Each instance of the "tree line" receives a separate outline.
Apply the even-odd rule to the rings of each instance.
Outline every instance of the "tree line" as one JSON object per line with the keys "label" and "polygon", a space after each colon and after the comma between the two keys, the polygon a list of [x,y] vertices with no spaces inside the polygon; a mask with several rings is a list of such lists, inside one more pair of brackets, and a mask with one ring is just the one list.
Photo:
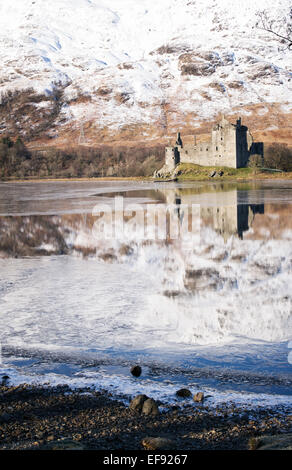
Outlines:
{"label": "tree line", "polygon": [[[37,177],[44,178],[50,177],[59,178],[98,177],[108,176],[113,177],[118,176],[122,177],[143,176],[152,176],[154,171],[162,167],[164,163],[164,146],[160,144],[149,146],[136,146],[131,147],[121,146],[115,147],[108,145],[102,145],[96,148],[82,146],[65,150],[54,148],[49,148],[45,150],[29,150],[19,136],[15,141],[9,137],[1,137],[0,142],[0,179]],[[282,143],[273,143],[265,148],[264,160],[260,157],[255,155],[250,158],[249,167],[263,167],[281,170],[287,172],[292,171],[292,149]]]}
{"label": "tree line", "polygon": [[128,147],[124,146],[115,147],[108,145],[102,145],[96,148],[79,146],[81,147],[63,150],[51,147],[45,150],[29,150],[19,136],[15,141],[9,137],[2,137],[0,140],[0,178],[4,179],[13,177],[20,178],[38,177],[43,178],[49,177],[62,178],[85,177],[122,176],[122,177],[141,176],[149,176],[153,174],[155,170],[160,168],[164,162],[164,146],[160,145]]}
{"label": "tree line", "polygon": [[287,144],[279,143],[273,143],[265,147],[264,158],[260,155],[255,154],[250,157],[248,166],[252,168],[259,169],[264,167],[271,169],[281,170],[285,172],[292,172],[292,148],[287,146]]}

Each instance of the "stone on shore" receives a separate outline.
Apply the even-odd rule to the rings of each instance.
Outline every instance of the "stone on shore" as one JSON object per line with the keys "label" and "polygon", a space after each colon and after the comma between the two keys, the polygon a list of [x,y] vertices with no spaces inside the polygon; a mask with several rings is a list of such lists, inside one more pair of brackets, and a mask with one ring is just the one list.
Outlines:
{"label": "stone on shore", "polygon": [[195,402],[203,402],[204,400],[204,394],[203,392],[200,392],[196,393],[193,397],[193,398]]}
{"label": "stone on shore", "polygon": [[131,369],[131,374],[136,377],[139,377],[140,376],[142,372],[142,368],[138,365],[134,366]]}
{"label": "stone on shore", "polygon": [[191,394],[190,390],[182,388],[183,389],[179,389],[176,393],[176,394],[178,397],[187,398],[191,397],[192,394]]}
{"label": "stone on shore", "polygon": [[141,443],[145,450],[170,450],[175,449],[175,442],[170,439],[165,438],[161,437],[147,437],[143,439],[142,439]]}
{"label": "stone on shore", "polygon": [[129,408],[133,411],[140,413],[142,412],[143,405],[146,400],[148,400],[149,397],[143,394],[140,394],[133,398],[130,403]]}
{"label": "stone on shore", "polygon": [[8,375],[3,375],[2,378],[1,382],[1,386],[6,386],[10,378]]}
{"label": "stone on shore", "polygon": [[149,398],[145,401],[144,401],[142,409],[142,414],[144,414],[148,416],[156,416],[160,414],[159,409],[157,404],[154,399]]}

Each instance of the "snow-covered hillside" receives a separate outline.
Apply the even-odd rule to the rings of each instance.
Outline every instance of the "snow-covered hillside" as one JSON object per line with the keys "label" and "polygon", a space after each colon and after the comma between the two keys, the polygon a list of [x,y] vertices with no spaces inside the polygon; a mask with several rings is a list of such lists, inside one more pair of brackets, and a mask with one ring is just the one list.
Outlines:
{"label": "snow-covered hillside", "polygon": [[[284,30],[292,0],[247,0],[237,3],[231,0],[84,0],[0,0],[0,92],[17,89],[22,90],[32,87],[45,99],[37,99],[32,105],[40,111],[46,109],[49,102],[45,98],[57,85],[63,95],[60,108],[46,134],[60,141],[78,139],[80,128],[84,129],[84,140],[93,144],[97,141],[163,138],[167,140],[179,126],[186,135],[195,130],[209,132],[209,121],[214,121],[221,112],[231,116],[239,114],[257,131],[275,134],[280,131],[280,138],[285,139],[291,108],[288,101],[291,96],[291,53],[277,37],[256,27],[257,12],[265,9],[270,17],[276,20],[275,27]],[[24,109],[20,118],[14,125],[24,136],[29,122]],[[0,117],[0,133],[12,131],[9,119],[3,113]]]}

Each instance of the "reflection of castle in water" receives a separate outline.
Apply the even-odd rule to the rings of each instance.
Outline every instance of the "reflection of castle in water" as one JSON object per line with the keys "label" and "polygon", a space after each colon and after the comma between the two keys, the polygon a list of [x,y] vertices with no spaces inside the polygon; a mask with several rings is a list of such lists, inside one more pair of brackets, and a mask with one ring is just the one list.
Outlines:
{"label": "reflection of castle in water", "polygon": [[215,231],[223,236],[225,240],[231,236],[236,234],[241,238],[243,238],[243,232],[247,231],[252,225],[255,214],[264,214],[264,204],[237,204],[232,206],[206,207],[202,207],[200,212],[201,216],[201,223],[211,226]]}
{"label": "reflection of castle in water", "polygon": [[[243,233],[248,230],[252,225],[256,214],[264,214],[264,203],[256,204],[253,197],[253,203],[249,203],[248,200],[242,201],[239,200],[239,193],[237,189],[233,189],[228,191],[218,191],[218,187],[216,192],[201,193],[199,201],[200,207],[200,211],[201,227],[210,226],[226,240],[233,235],[239,236],[239,238],[243,238]],[[177,189],[177,190],[164,193],[168,203],[175,203],[177,206],[193,204],[197,203],[195,195],[187,191]],[[263,200],[261,197],[261,190],[257,194],[259,199]],[[181,215],[179,208],[178,211]]]}

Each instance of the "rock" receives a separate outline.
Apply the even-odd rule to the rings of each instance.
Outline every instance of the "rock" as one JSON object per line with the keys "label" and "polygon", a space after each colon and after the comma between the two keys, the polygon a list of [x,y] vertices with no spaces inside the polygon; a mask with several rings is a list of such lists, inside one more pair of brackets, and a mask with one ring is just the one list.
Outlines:
{"label": "rock", "polygon": [[3,375],[2,378],[1,384],[2,386],[6,386],[8,381],[9,381],[10,377],[7,375]]}
{"label": "rock", "polygon": [[7,422],[11,421],[12,417],[11,415],[5,412],[1,414],[0,415],[0,423],[9,423]]}
{"label": "rock", "polygon": [[195,63],[187,64],[183,64],[181,67],[181,74],[184,75],[206,76],[212,75],[215,71],[216,69],[213,65],[199,61]]}
{"label": "rock", "polygon": [[182,388],[184,389],[179,389],[176,393],[177,396],[179,397],[188,398],[192,395],[190,391],[191,390],[186,389]]}
{"label": "rock", "polygon": [[240,418],[242,422],[247,422],[245,423],[249,422],[249,420],[250,418],[248,413],[244,413]]}
{"label": "rock", "polygon": [[203,392],[200,392],[196,393],[193,397],[194,401],[197,402],[203,402],[205,397],[204,398],[204,394]]}
{"label": "rock", "polygon": [[143,394],[140,394],[133,398],[131,402],[130,403],[129,408],[133,411],[137,412],[141,412],[145,401],[148,400],[149,397]]}
{"label": "rock", "polygon": [[171,410],[176,412],[177,411],[180,409],[179,406],[173,405],[171,408]]}
{"label": "rock", "polygon": [[252,450],[292,450],[292,433],[286,433],[288,434],[274,435],[260,436],[255,438],[251,438],[249,442],[249,449]]}
{"label": "rock", "polygon": [[134,366],[131,369],[131,374],[136,377],[139,377],[140,376],[142,372],[142,368],[138,365]]}
{"label": "rock", "polygon": [[149,398],[143,403],[142,412],[142,413],[148,416],[156,416],[160,413],[159,410],[157,403],[153,399]]}
{"label": "rock", "polygon": [[143,439],[142,439],[141,443],[143,447],[147,450],[170,450],[175,449],[175,442],[170,439],[165,438],[161,437],[147,437]]}

